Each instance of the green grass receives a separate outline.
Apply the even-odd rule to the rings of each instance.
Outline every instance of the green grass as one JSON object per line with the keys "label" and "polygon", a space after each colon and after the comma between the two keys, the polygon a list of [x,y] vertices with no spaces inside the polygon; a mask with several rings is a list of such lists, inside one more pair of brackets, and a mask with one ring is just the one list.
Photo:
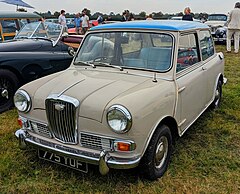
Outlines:
{"label": "green grass", "polygon": [[138,173],[141,169],[128,170],[124,171],[116,170],[111,170],[109,174],[105,176],[101,176],[98,171],[97,167],[91,165],[89,174],[84,174],[64,167],[43,161],[38,159],[35,150],[29,150],[23,151],[18,148],[18,142],[14,135],[15,130],[18,128],[16,110],[11,110],[0,115],[0,193],[202,193],[234,193],[232,194],[240,193],[240,91],[240,54],[231,54],[225,53],[225,47],[217,45],[217,51],[224,51],[225,57],[225,75],[228,79],[228,83],[223,89],[223,98],[221,108],[215,111],[206,111],[186,133],[183,137],[177,140],[172,159],[168,170],[162,178],[157,181],[151,182],[144,179]]}

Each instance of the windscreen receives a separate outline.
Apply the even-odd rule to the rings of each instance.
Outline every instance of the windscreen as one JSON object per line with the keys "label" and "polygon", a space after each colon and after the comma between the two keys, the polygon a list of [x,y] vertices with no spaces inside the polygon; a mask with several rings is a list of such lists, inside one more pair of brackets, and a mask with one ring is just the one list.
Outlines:
{"label": "windscreen", "polygon": [[16,36],[15,39],[29,38],[44,38],[49,39],[53,41],[56,41],[61,34],[62,32],[62,27],[61,25],[49,22],[33,22],[25,25]]}
{"label": "windscreen", "polygon": [[125,31],[127,32],[114,32],[94,33],[88,34],[83,43],[80,50],[75,59],[75,64],[81,64],[77,62],[92,63],[101,62],[106,64],[117,66],[124,68],[133,68],[155,70],[161,71],[165,71],[171,68],[172,59],[173,43],[173,39],[171,35],[163,33],[151,33],[131,32]]}

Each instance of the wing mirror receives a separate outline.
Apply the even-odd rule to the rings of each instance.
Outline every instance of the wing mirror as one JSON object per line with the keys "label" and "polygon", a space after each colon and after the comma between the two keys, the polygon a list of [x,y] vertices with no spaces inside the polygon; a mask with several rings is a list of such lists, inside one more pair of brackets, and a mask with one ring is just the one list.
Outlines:
{"label": "wing mirror", "polygon": [[70,56],[74,56],[75,55],[75,51],[73,47],[68,47],[68,53]]}

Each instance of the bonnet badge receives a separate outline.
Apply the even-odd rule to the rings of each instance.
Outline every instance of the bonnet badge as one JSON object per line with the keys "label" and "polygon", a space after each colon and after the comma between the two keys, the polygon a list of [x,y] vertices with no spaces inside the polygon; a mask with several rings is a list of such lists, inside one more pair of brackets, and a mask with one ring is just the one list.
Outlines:
{"label": "bonnet badge", "polygon": [[65,106],[66,105],[60,104],[56,104],[58,103],[54,104],[54,106],[57,111],[61,111],[64,110]]}

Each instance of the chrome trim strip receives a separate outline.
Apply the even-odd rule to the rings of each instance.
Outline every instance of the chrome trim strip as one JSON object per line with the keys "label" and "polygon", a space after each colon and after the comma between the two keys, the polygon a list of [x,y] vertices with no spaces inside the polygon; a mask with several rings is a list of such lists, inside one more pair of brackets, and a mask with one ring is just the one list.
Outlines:
{"label": "chrome trim strip", "polygon": [[227,84],[227,78],[225,76],[223,79],[223,83],[224,85]]}
{"label": "chrome trim strip", "polygon": [[186,121],[186,119],[182,120],[178,125],[178,127],[181,127]]}
{"label": "chrome trim strip", "polygon": [[178,93],[180,93],[184,90],[185,90],[186,87],[184,85],[183,87],[178,89]]}
{"label": "chrome trim strip", "polygon": [[[71,88],[76,85],[85,80],[85,79],[78,81],[75,83],[74,83],[66,88],[57,95],[58,99],[62,94],[63,96],[63,92],[64,93]],[[55,96],[55,94],[52,95]]]}
{"label": "chrome trim strip", "polygon": [[[29,135],[25,130],[21,129],[20,129],[15,132],[15,136],[20,139],[19,140],[20,146],[23,145],[25,149],[28,145],[33,147],[52,152],[53,153],[64,155],[64,156],[77,159],[77,160],[91,164],[98,165],[101,167],[100,165],[100,161],[101,157],[103,157],[101,154],[102,151],[98,153],[93,153],[76,149],[70,148],[66,146],[62,146],[62,145],[49,142],[46,141]],[[135,168],[140,163],[141,157],[139,156],[131,158],[126,158],[112,157],[109,153],[105,155],[105,159],[106,163],[109,168],[120,169],[126,169]],[[105,172],[106,169],[102,169],[102,172]]]}

